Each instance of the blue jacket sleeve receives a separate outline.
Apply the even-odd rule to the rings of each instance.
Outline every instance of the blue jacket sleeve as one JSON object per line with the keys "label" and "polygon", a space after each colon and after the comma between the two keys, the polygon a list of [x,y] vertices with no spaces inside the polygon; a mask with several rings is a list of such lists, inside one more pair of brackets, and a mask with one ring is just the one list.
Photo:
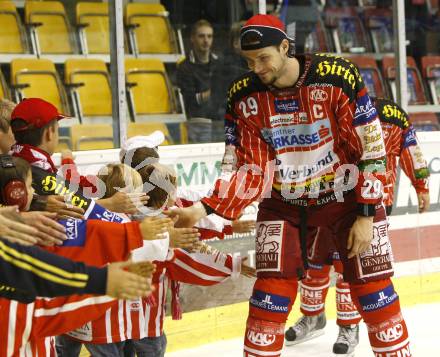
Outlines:
{"label": "blue jacket sleeve", "polygon": [[5,297],[23,302],[29,302],[34,300],[36,296],[50,297],[61,296],[76,294],[105,294],[107,277],[107,268],[98,268],[89,266],[79,262],[75,262],[45,251],[37,247],[28,247],[13,243],[0,239],[0,296]]}

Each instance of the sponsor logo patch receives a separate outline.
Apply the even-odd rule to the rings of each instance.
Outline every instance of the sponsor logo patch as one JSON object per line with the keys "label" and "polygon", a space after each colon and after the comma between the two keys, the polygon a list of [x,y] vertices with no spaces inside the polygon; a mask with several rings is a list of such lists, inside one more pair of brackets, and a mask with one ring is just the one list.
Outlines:
{"label": "sponsor logo patch", "polygon": [[299,110],[299,104],[298,100],[289,99],[287,100],[282,100],[276,99],[274,100],[275,112],[280,113],[289,113],[298,112]]}
{"label": "sponsor logo patch", "polygon": [[253,344],[259,346],[268,346],[274,343],[276,339],[275,335],[258,332],[252,330],[248,330],[247,335],[248,340]]}
{"label": "sponsor logo patch", "polygon": [[305,112],[294,112],[296,113],[291,113],[277,114],[269,117],[269,119],[271,126],[274,126],[286,124],[290,124],[307,123],[308,121],[307,113]]}
{"label": "sponsor logo patch", "polygon": [[322,102],[327,100],[328,99],[328,95],[326,91],[322,89],[315,89],[310,92],[310,100],[312,100],[316,102]]}
{"label": "sponsor logo patch", "polygon": [[233,83],[229,89],[228,94],[228,100],[230,100],[234,94],[242,90],[242,89],[247,87],[250,80],[250,77],[246,77],[246,78],[241,79]]}
{"label": "sponsor logo patch", "polygon": [[279,172],[281,178],[283,182],[290,182],[294,181],[298,179],[305,179],[324,170],[326,168],[330,166],[335,160],[336,156],[333,151],[328,151],[326,155],[318,160],[315,164],[307,165],[290,166],[286,165],[280,167]]}
{"label": "sponsor logo patch", "polygon": [[279,271],[280,267],[281,259],[280,255],[282,250],[284,225],[284,221],[264,221],[258,223],[256,230],[256,269],[259,271]]}
{"label": "sponsor logo patch", "polygon": [[394,118],[401,122],[401,124],[400,125],[404,128],[408,128],[409,124],[407,117],[397,106],[388,104],[382,108],[382,113],[386,118],[391,119],[389,118]]}
{"label": "sponsor logo patch", "polygon": [[359,255],[357,264],[360,266],[360,278],[364,278],[370,276],[377,276],[383,274],[391,273],[393,271],[392,264],[393,258],[387,230],[387,220],[376,222],[373,223],[373,238],[367,251]]}
{"label": "sponsor logo patch", "polygon": [[385,330],[378,332],[375,334],[376,338],[382,342],[387,343],[396,341],[403,336],[403,328],[402,324],[399,323]]}
{"label": "sponsor logo patch", "polygon": [[373,104],[369,96],[367,95],[363,95],[356,100],[356,107],[353,124],[355,126],[363,125],[368,123],[372,121],[377,115],[376,109]]}
{"label": "sponsor logo patch", "polygon": [[288,313],[288,307],[290,302],[290,298],[283,296],[269,293],[259,290],[254,290],[254,291],[250,299],[250,304],[255,307],[261,309],[272,312],[281,313]]}
{"label": "sponsor logo patch", "polygon": [[330,123],[328,119],[326,119],[310,124],[302,124],[285,126],[273,128],[264,128],[261,130],[264,140],[276,150],[287,148],[307,148],[316,145],[322,145],[331,139],[330,130]]}
{"label": "sponsor logo patch", "polygon": [[[318,63],[317,67],[316,72],[319,76],[324,77],[331,75],[332,76],[341,77],[342,81],[346,82],[354,91],[357,82],[361,83],[362,79],[356,67],[351,63],[347,60],[337,56],[333,56],[334,60],[333,61],[327,60],[322,61]],[[324,57],[333,57],[328,55],[319,55]],[[341,59],[342,61],[338,61],[335,59]]]}
{"label": "sponsor logo patch", "polygon": [[94,219],[106,221],[111,222],[122,223],[125,219],[113,212],[107,210],[103,207],[97,204],[95,204],[92,211],[88,217],[86,218],[90,219]]}
{"label": "sponsor logo patch", "polygon": [[59,223],[65,226],[67,239],[63,242],[62,246],[84,246],[86,238],[86,221],[82,220],[72,219],[65,220],[61,220]]}
{"label": "sponsor logo patch", "polygon": [[417,145],[416,133],[414,128],[412,126],[404,135],[403,149],[404,148],[406,148],[410,146],[414,146]]}
{"label": "sponsor logo patch", "polygon": [[391,304],[398,299],[398,295],[394,290],[393,286],[391,284],[382,290],[366,295],[359,297],[359,301],[362,307],[363,311],[368,312],[375,311],[379,309],[383,308]]}

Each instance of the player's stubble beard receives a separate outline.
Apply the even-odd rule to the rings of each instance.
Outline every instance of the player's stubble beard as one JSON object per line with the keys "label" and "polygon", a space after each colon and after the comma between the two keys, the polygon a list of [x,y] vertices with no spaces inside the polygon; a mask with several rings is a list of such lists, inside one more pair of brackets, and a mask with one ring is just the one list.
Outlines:
{"label": "player's stubble beard", "polygon": [[287,59],[281,58],[280,65],[278,68],[273,66],[271,71],[272,75],[270,79],[265,81],[260,76],[260,79],[265,85],[277,87],[275,83],[276,81],[282,77],[285,72],[285,68],[287,61]]}

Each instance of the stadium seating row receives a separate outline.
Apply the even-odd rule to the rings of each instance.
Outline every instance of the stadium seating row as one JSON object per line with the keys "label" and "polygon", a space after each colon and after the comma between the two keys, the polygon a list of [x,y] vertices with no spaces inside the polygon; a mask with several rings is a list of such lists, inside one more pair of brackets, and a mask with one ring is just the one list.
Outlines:
{"label": "stadium seating row", "polygon": [[391,8],[383,7],[326,6],[323,11],[309,6],[291,6],[288,10],[287,18],[289,22],[295,22],[296,36],[301,51],[308,52],[330,52],[359,54],[366,53],[386,54],[394,52],[393,23],[393,12]]}
{"label": "stadium seating row", "polygon": [[[440,100],[440,56],[426,56],[421,58],[422,68],[422,75],[416,65],[415,60],[411,57],[407,57],[407,73],[408,95],[410,105],[426,104],[439,104]],[[382,61],[382,72],[379,69],[376,62],[373,57],[363,56],[354,56],[349,58],[360,67],[359,68],[365,83],[371,96],[392,98],[396,99],[396,66],[394,58],[385,56]],[[412,113],[410,116],[417,129],[425,131],[440,130],[439,122],[435,113],[431,112],[423,112],[421,113]],[[382,73],[389,86],[385,86],[385,83],[382,78]],[[427,98],[432,97],[432,103]]]}
{"label": "stadium seating row", "polygon": [[[76,6],[76,23],[72,26],[69,21],[63,3],[56,1],[26,1],[24,7],[24,20],[21,19],[13,1],[9,0],[0,0],[0,53],[7,54],[29,53],[38,54],[109,54],[109,9],[107,3],[97,2],[78,2]],[[124,18],[128,45],[132,54],[168,54],[179,53],[179,48],[175,33],[168,19],[168,14],[162,4],[127,3]]]}
{"label": "stadium seating row", "polygon": [[[60,127],[59,134],[59,145],[55,152],[60,152],[64,149],[77,150],[98,150],[115,148],[114,144],[113,131],[112,125],[108,124],[77,124],[67,127]],[[156,130],[162,131],[165,136],[165,142],[160,145],[188,144],[187,130],[185,123],[153,123],[128,123],[127,137],[129,138],[138,135],[147,135]],[[71,119],[66,119],[63,121],[68,121]]]}
{"label": "stadium seating row", "polygon": [[[13,60],[10,65],[10,89],[0,72],[0,97],[11,97],[16,100],[39,95],[51,102],[65,112],[72,113],[82,122],[87,121],[89,117],[100,117],[111,116],[111,94],[109,74],[105,63],[98,59],[68,59],[64,65],[64,86],[54,65],[49,59],[26,59],[18,58]],[[141,116],[159,114],[175,114],[179,112],[179,96],[173,88],[168,77],[164,64],[159,59],[127,58],[125,64],[128,98],[134,121],[142,121]],[[422,71],[420,72],[413,58],[408,56],[408,84],[409,104],[413,105],[424,104],[440,104],[440,56],[426,56],[421,59]],[[349,57],[352,61],[358,65],[371,95],[374,96],[395,98],[395,81],[396,77],[395,62],[393,57],[385,56],[382,61],[382,72],[378,66],[376,60],[372,57],[363,55]]]}
{"label": "stadium seating row", "polygon": [[[430,104],[438,104],[440,99],[440,56],[425,56],[421,58],[422,70],[420,73],[415,61],[412,57],[407,57],[407,73],[409,105]],[[386,56],[382,58],[382,71],[380,71],[374,58],[369,56],[353,56],[349,58],[357,64],[361,71],[362,75],[371,95],[380,97],[385,96],[392,98],[396,98],[396,87],[395,83],[396,77],[396,66],[394,57]],[[383,75],[389,85],[388,89],[382,78]]]}
{"label": "stadium seating row", "polygon": [[[112,109],[110,77],[105,62],[98,59],[68,59],[64,65],[64,82],[60,77],[53,62],[47,59],[26,59],[18,58],[11,61],[10,66],[10,89],[6,83],[5,78],[0,74],[0,97],[12,98],[15,102],[27,97],[40,97],[52,103],[60,110],[76,117],[79,123],[111,123]],[[125,62],[128,102],[132,121],[142,121],[158,119],[158,116],[162,116],[169,121],[181,121],[185,119],[182,110],[182,105],[179,101],[180,95],[171,84],[163,63],[157,59],[127,58]]]}

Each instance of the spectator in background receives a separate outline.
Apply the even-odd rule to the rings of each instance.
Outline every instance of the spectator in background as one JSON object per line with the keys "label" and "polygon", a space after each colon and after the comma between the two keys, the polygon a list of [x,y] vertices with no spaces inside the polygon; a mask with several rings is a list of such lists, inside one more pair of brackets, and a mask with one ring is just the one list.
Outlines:
{"label": "spectator in background", "polygon": [[[212,52],[213,38],[213,26],[207,21],[202,19],[198,21],[193,25],[190,39],[192,48],[187,57],[177,65],[177,84],[180,88],[182,92],[184,100],[186,112],[189,120],[188,127],[188,133],[190,142],[211,142],[216,139],[224,140],[223,122],[219,113],[219,100],[218,89],[213,85],[218,77],[220,62],[218,56]],[[217,134],[218,130],[212,129],[221,127],[221,139]],[[215,125],[221,122],[221,125]]]}
{"label": "spectator in background", "polygon": [[11,147],[15,142],[14,136],[10,126],[10,122],[11,114],[15,107],[15,103],[6,99],[2,99],[0,102],[0,154],[6,154],[10,151]]}
{"label": "spectator in background", "polygon": [[232,81],[249,70],[246,62],[241,55],[240,36],[240,31],[245,22],[243,21],[232,23],[229,35],[229,47],[224,51],[221,69],[221,76],[219,76],[219,83],[221,83],[220,92],[220,109],[224,110],[220,113],[224,118],[227,98],[227,91]]}

